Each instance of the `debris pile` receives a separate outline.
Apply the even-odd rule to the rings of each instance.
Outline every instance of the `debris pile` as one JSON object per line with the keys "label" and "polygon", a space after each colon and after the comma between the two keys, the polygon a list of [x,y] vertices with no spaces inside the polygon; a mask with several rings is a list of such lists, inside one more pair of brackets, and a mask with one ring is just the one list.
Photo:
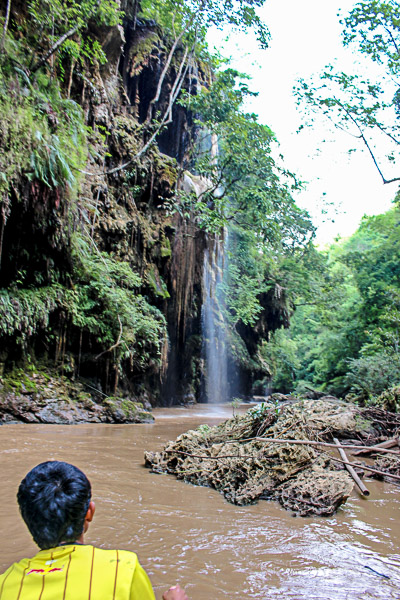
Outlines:
{"label": "debris pile", "polygon": [[368,418],[360,408],[331,397],[326,397],[318,400],[302,400],[283,403],[279,406],[264,403],[251,409],[241,416],[236,416],[214,427],[202,425],[197,429],[186,432],[167,444],[162,452],[145,452],[145,465],[156,473],[170,473],[188,483],[211,487],[221,492],[229,502],[239,505],[255,503],[260,499],[278,500],[282,506],[298,515],[331,515],[346,501],[352,491],[354,482],[350,476],[336,460],[315,442],[331,442],[335,436],[346,440],[347,444],[371,444],[382,440],[382,426],[378,430],[373,418]]}

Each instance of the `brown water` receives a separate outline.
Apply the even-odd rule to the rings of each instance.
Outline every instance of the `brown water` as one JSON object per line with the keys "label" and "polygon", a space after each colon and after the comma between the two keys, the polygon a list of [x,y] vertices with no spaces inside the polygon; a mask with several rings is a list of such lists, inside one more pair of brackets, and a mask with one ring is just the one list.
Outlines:
{"label": "brown water", "polygon": [[332,518],[294,518],[277,504],[263,501],[254,506],[236,507],[229,504],[214,490],[187,485],[170,476],[152,474],[143,467],[143,450],[160,450],[165,442],[202,423],[213,424],[230,416],[230,407],[216,408],[214,412],[206,405],[189,409],[160,409],[155,411],[156,423],[148,425],[11,425],[0,427],[1,500],[0,505],[0,573],[12,562],[37,551],[19,516],[14,496],[19,482],[29,469],[39,462],[49,459],[67,460],[82,468],[91,479],[96,505],[96,515],[85,541],[106,548],[117,547],[135,551],[151,577],[158,598],[169,585],[178,582],[185,587],[192,600],[219,600],[235,598],[314,600],[400,599],[400,528],[399,524],[400,488],[367,479],[371,495],[367,500],[357,494]]}

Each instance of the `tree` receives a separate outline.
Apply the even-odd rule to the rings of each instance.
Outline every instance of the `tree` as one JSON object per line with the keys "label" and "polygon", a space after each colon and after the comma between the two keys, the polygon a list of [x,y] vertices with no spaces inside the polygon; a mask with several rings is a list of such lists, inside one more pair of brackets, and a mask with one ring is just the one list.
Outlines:
{"label": "tree", "polygon": [[91,19],[100,25],[116,25],[120,19],[119,6],[115,0],[86,0],[82,1],[70,0],[30,0],[27,4],[27,9],[32,30],[31,36],[36,37],[39,33],[42,50],[41,56],[37,57],[37,45],[34,46],[35,50],[31,60],[30,71],[35,72],[47,63],[47,62],[58,50],[63,49],[75,59],[81,55],[90,58],[96,58],[102,62],[106,60],[104,53],[95,38],[88,37],[84,40],[81,33],[87,29]]}
{"label": "tree", "polygon": [[341,21],[343,25],[343,44],[357,49],[363,59],[380,66],[379,80],[369,78],[356,73],[337,72],[332,65],[328,65],[318,79],[308,82],[301,79],[295,92],[300,105],[305,106],[312,118],[320,112],[338,129],[346,132],[354,138],[357,147],[363,146],[369,154],[384,184],[400,181],[400,174],[398,169],[400,137],[400,83],[398,79],[400,68],[400,26],[399,13],[400,5],[397,0],[364,0],[356,5],[347,17]]}
{"label": "tree", "polygon": [[[316,386],[342,396],[352,390],[367,400],[378,395],[388,386],[397,384],[400,380],[400,251],[398,231],[400,224],[400,210],[395,208],[377,217],[365,217],[356,233],[347,240],[332,245],[328,252],[318,252],[312,248],[301,258],[296,261],[286,259],[283,267],[289,287],[296,288],[295,301],[297,308],[288,330],[277,332],[263,349],[263,356],[272,363],[273,384],[287,389],[308,386]],[[292,365],[291,370],[286,369],[288,364]]]}
{"label": "tree", "polygon": [[[256,244],[261,248],[287,250],[306,243],[313,234],[314,230],[307,212],[297,207],[291,194],[299,185],[295,177],[277,164],[272,155],[272,144],[276,141],[269,127],[258,122],[256,115],[244,112],[242,108],[245,99],[252,94],[243,75],[232,69],[217,72],[213,84],[195,96],[186,95],[183,102],[197,116],[196,122],[202,132],[200,136],[209,142],[193,148],[193,170],[207,182],[200,196],[182,197],[182,201],[195,211],[199,223],[207,229],[217,231],[230,224],[253,232]],[[216,152],[211,151],[212,139],[219,140]]]}

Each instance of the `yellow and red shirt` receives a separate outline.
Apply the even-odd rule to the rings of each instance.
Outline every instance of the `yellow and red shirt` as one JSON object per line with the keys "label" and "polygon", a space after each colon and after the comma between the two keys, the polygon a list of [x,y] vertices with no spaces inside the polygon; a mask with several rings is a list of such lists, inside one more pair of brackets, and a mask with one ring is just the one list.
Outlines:
{"label": "yellow and red shirt", "polygon": [[106,550],[87,545],[72,544],[41,551],[32,559],[24,559],[12,565],[0,577],[0,600],[156,600],[149,578],[141,566],[135,553],[121,550]]}

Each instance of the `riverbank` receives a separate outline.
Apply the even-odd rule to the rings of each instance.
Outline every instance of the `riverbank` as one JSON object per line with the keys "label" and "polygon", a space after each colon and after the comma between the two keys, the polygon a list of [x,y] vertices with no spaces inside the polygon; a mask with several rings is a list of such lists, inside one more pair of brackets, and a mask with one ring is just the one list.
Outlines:
{"label": "riverbank", "polygon": [[150,411],[145,409],[142,403],[136,401],[132,398],[107,396],[89,384],[74,381],[47,370],[30,370],[16,369],[0,380],[0,424],[19,423],[75,424],[82,423],[145,423],[152,422],[154,418]]}

